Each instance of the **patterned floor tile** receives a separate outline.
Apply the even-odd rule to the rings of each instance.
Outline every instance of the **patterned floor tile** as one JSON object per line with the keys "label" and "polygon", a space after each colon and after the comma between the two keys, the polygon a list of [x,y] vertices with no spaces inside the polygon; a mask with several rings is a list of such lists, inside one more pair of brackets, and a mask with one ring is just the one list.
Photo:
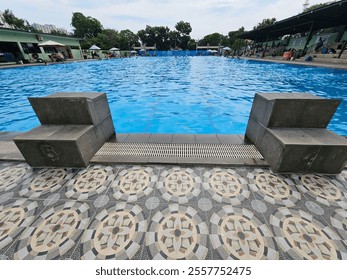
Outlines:
{"label": "patterned floor tile", "polygon": [[43,168],[37,170],[33,175],[22,182],[21,190],[19,191],[19,195],[24,197],[33,198],[37,198],[47,194],[51,194],[59,191],[64,184],[71,179],[74,174],[72,169],[57,168]]}
{"label": "patterned floor tile", "polygon": [[91,260],[98,259],[132,259],[139,250],[143,242],[145,233],[147,230],[147,222],[144,217],[140,206],[123,203],[117,203],[116,206],[106,209],[97,214],[95,218],[82,238],[81,244],[82,248],[81,251],[82,259],[87,259]]}
{"label": "patterned floor tile", "polygon": [[34,219],[37,212],[37,202],[29,201],[25,199],[21,199],[10,203],[2,205],[0,205],[0,249],[1,249],[9,244],[25,229],[29,226]]}
{"label": "patterned floor tile", "polygon": [[214,200],[220,203],[221,202],[233,205],[237,205],[241,204],[243,200],[249,198],[250,192],[248,186],[247,181],[238,174],[235,170],[229,169],[214,168],[214,169],[206,171],[203,175],[203,186],[206,191],[211,195]]}
{"label": "patterned floor tile", "polygon": [[31,176],[33,171],[31,167],[25,163],[20,163],[16,164],[8,163],[10,164],[5,164],[1,167],[0,172],[0,193],[3,192],[7,192],[13,189],[18,186],[18,185],[22,180],[27,178]]}
{"label": "patterned floor tile", "polygon": [[256,169],[248,173],[247,178],[249,181],[251,190],[258,194],[266,201],[272,204],[277,205],[289,207],[294,207],[297,202],[301,199],[301,194],[297,190],[294,183],[291,179],[285,177],[279,174],[274,174],[268,170]]}
{"label": "patterned floor tile", "polygon": [[63,255],[76,244],[76,242],[88,225],[90,217],[88,204],[75,201],[68,201],[63,204],[50,208],[40,215],[41,216],[21,234],[14,254],[14,259],[56,259]]}
{"label": "patterned floor tile", "polygon": [[292,259],[321,260],[330,260],[347,259],[347,254],[338,248],[344,248],[340,238],[333,230],[316,219],[310,214],[301,210],[297,210],[286,208],[280,208],[270,217],[270,222],[274,230],[276,241],[282,250],[289,255]]}
{"label": "patterned floor tile", "polygon": [[340,210],[336,210],[331,217],[331,222],[332,226],[336,229],[343,239],[345,241],[347,241],[347,211],[342,209],[338,209]]}
{"label": "patterned floor tile", "polygon": [[80,200],[86,200],[92,197],[100,194],[106,190],[109,184],[113,181],[115,176],[113,167],[107,166],[96,165],[88,168],[84,169],[77,173],[77,175],[68,182],[67,185],[66,197],[75,199]]}
{"label": "patterned floor tile", "polygon": [[340,182],[336,180],[326,176],[322,175],[310,174],[305,175],[292,175],[293,180],[300,191],[306,195],[308,195],[313,198],[318,202],[324,205],[329,206],[333,206],[340,207],[347,210],[347,192],[344,192],[344,189]]}
{"label": "patterned floor tile", "polygon": [[342,183],[345,187],[346,189],[347,187],[347,170],[343,170],[340,174],[336,175],[336,179]]}
{"label": "patterned floor tile", "polygon": [[262,222],[249,210],[245,208],[239,208],[231,206],[225,206],[217,213],[213,213],[210,220],[211,226],[211,231],[210,238],[213,248],[218,251],[221,259],[255,260],[266,259],[270,259],[274,260],[279,259],[279,253],[274,242],[273,235],[267,225]]}
{"label": "patterned floor tile", "polygon": [[12,198],[13,198],[15,194],[13,193],[15,192],[10,191],[6,191],[8,192],[5,192],[1,194],[0,195],[0,205],[4,204],[6,202]]}
{"label": "patterned floor tile", "polygon": [[148,210],[152,210],[157,209],[160,205],[160,199],[157,197],[154,196],[149,198],[145,200],[145,206]]}
{"label": "patterned floor tile", "polygon": [[201,190],[201,178],[195,173],[193,169],[189,168],[174,167],[170,169],[163,171],[160,175],[159,181],[157,186],[163,198],[167,201],[179,203],[188,203],[192,198],[196,197],[200,194]]}
{"label": "patterned floor tile", "polygon": [[189,206],[185,206],[176,204],[172,204],[162,210],[155,213],[151,219],[151,223],[146,236],[146,244],[149,254],[149,259],[199,259],[201,260],[206,259],[208,252],[207,244],[208,232],[208,228],[206,224],[198,215],[198,211]]}
{"label": "patterned floor tile", "polygon": [[115,199],[129,202],[133,202],[137,201],[141,198],[147,196],[152,193],[157,180],[157,176],[155,174],[153,169],[149,167],[134,166],[134,167],[122,170],[118,175],[113,183],[110,185],[113,190]]}

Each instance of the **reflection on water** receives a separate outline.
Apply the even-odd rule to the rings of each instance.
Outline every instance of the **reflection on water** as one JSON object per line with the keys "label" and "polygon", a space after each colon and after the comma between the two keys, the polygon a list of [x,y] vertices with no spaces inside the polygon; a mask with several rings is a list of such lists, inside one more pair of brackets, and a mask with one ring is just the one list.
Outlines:
{"label": "reflection on water", "polygon": [[309,92],[324,97],[344,98],[329,128],[340,134],[347,135],[347,71],[247,61],[217,57],[146,57],[141,58],[119,59],[55,65],[0,70],[0,131],[26,131],[38,125],[38,121],[27,100],[27,96],[42,96],[56,92],[67,91],[95,91],[107,93],[116,129],[119,133],[133,132],[158,133],[244,133],[255,92]]}

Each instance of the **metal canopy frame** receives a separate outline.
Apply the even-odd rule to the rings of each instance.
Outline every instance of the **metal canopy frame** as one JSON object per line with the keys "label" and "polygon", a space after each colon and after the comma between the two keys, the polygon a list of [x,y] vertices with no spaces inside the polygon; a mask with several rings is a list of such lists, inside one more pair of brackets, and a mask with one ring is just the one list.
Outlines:
{"label": "metal canopy frame", "polygon": [[289,34],[303,33],[311,30],[311,32],[322,29],[327,28],[347,25],[347,0],[335,2],[326,6],[285,19],[277,22],[272,25],[247,32],[239,36],[239,38],[248,39],[259,42],[274,39]]}

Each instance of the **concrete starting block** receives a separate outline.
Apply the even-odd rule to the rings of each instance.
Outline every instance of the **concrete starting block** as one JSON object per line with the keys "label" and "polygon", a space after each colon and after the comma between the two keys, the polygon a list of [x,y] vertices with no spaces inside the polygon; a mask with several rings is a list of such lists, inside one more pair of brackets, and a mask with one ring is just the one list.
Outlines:
{"label": "concrete starting block", "polygon": [[37,116],[42,125],[16,137],[14,141],[29,165],[40,167],[44,166],[65,167],[83,167],[87,166],[90,160],[106,141],[115,134],[114,127],[106,95],[105,93],[56,93],[45,97],[33,98],[28,98]]}
{"label": "concrete starting block", "polygon": [[262,154],[268,162],[273,171],[282,173],[293,172],[339,174],[344,167],[347,160],[347,140],[343,137],[336,134],[326,129],[329,123],[341,101],[342,100],[326,99],[305,93],[264,93],[255,95],[246,131],[246,138],[253,143]]}

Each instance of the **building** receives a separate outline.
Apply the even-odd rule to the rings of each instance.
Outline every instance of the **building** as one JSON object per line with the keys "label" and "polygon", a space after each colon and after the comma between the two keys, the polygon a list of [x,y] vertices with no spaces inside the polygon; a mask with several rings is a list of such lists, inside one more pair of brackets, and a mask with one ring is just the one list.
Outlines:
{"label": "building", "polygon": [[[80,39],[78,38],[31,32],[18,30],[5,28],[0,28],[0,64],[5,63],[20,63],[21,61],[25,63],[35,62],[41,60],[51,61],[54,54],[59,53],[63,54],[68,59],[83,59],[82,51],[79,43]],[[39,46],[39,44],[50,40],[61,44],[64,46],[44,46],[46,47]]]}
{"label": "building", "polygon": [[31,26],[36,30],[38,31],[42,31],[43,30],[43,26],[42,25],[37,23],[33,23]]}
{"label": "building", "polygon": [[42,32],[45,33],[51,33],[51,32],[56,30],[56,26],[51,24],[44,24],[42,27]]}
{"label": "building", "polygon": [[52,25],[46,24],[42,25],[37,23],[33,23],[31,26],[36,29],[36,30],[44,33],[48,33],[49,34],[53,32],[51,31],[57,31],[61,33],[62,34],[68,34],[68,32],[65,28],[59,27],[54,26],[56,25]]}

